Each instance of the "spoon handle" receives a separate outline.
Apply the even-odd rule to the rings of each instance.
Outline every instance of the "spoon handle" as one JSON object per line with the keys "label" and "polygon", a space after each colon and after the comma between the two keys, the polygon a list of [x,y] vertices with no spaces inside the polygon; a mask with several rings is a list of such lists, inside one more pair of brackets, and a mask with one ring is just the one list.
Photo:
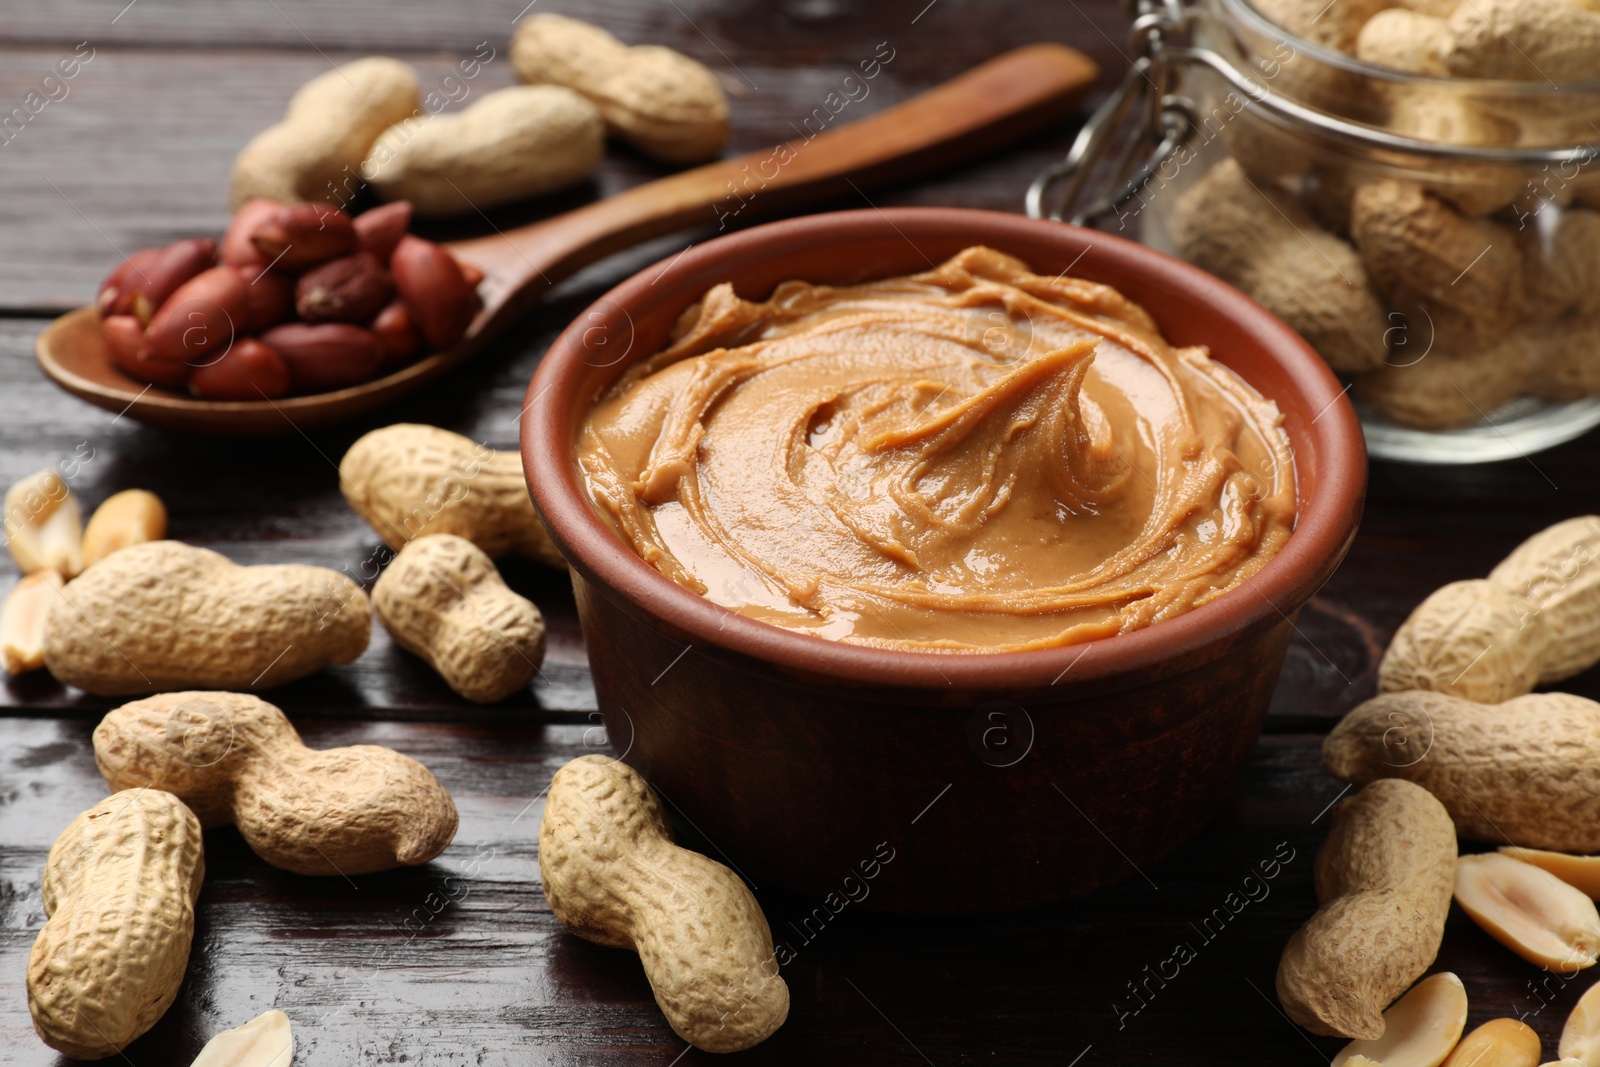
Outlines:
{"label": "spoon handle", "polygon": [[[1084,54],[1057,44],[1036,44],[1009,51],[912,99],[848,124],[841,121],[850,103],[842,88],[819,101],[816,110],[797,118],[795,141],[664,177],[533,225],[452,244],[451,251],[485,270],[485,309],[473,332],[481,337],[497,332],[533,304],[550,287],[593,261],[655,237],[694,226],[743,224],[754,217],[920,175],[978,156],[1065,116],[1098,77],[1098,67]],[[870,82],[858,75],[854,81],[870,91]]]}

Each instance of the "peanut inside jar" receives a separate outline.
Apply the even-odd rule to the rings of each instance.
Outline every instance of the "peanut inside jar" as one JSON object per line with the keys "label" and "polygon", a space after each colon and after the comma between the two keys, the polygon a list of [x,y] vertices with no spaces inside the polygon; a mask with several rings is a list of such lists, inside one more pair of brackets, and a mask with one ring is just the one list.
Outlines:
{"label": "peanut inside jar", "polygon": [[1294,465],[1278,408],[1200,348],[1171,348],[1146,312],[1111,288],[1072,277],[1037,275],[1016,258],[975,246],[923,274],[845,287],[783,282],[764,303],[742,300],[724,283],[683,314],[669,347],[632,369],[588,413],[575,453],[591,500],[616,532],[659,572],[728,609],[795,631],[859,644],[923,650],[992,651],[1056,646],[1138,629],[1205,603],[1245,581],[1287,542],[1295,517]]}

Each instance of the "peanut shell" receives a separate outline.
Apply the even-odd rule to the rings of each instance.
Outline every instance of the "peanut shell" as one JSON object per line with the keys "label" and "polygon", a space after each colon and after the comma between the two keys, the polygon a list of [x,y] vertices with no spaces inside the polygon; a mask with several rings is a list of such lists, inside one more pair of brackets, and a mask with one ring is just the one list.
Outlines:
{"label": "peanut shell", "polygon": [[1445,804],[1462,838],[1574,853],[1600,853],[1600,703],[1560,692],[1523,695],[1498,704],[1478,704],[1452,695],[1416,690],[1381,695],[1354,708],[1330,733],[1323,744],[1323,767],[1340,780],[1359,784],[1399,777],[1426,788]]}
{"label": "peanut shell", "polygon": [[132,789],[116,793],[75,818],[51,846],[41,890],[47,921],[34,942],[27,966],[28,1003],[38,1035],[51,1048],[78,1059],[100,1059],[119,1054],[125,1046],[150,1029],[172,1004],[183,980],[194,932],[194,907],[205,874],[201,827],[194,814],[172,794],[150,789]]}
{"label": "peanut shell", "polygon": [[1388,321],[1359,256],[1348,243],[1323,229],[1298,202],[1277,187],[1253,184],[1236,161],[1229,160],[1214,167],[1178,201],[1170,221],[1178,255],[1245,291],[1301,333],[1334,369],[1355,374],[1373,370],[1383,364]]}
{"label": "peanut shell", "polygon": [[539,860],[545,895],[553,913],[572,932],[598,944],[637,951],[660,1008],[677,1034],[698,1048],[718,1053],[742,1050],[764,1041],[786,1020],[789,1004],[788,988],[780,977],[769,927],[757,901],[739,877],[723,865],[674,844],[658,801],[645,780],[624,764],[605,756],[591,755],[572,760],[556,773],[550,787],[539,836]]}
{"label": "peanut shell", "polygon": [[1351,227],[1356,246],[1379,291],[1395,303],[1423,299],[1470,319],[1500,327],[1512,326],[1525,310],[1522,257],[1512,232],[1489,220],[1468,218],[1418,185],[1392,180],[1369,182],[1357,190],[1351,209]]}
{"label": "peanut shell", "polygon": [[1483,703],[1496,703],[1531,691],[1538,680],[1549,640],[1542,615],[1534,603],[1487,579],[1453,582],[1437,590],[1416,608],[1397,632],[1379,666],[1379,688],[1383,693],[1420,689],[1449,693]]}
{"label": "peanut shell", "polygon": [[333,664],[349,663],[365,651],[370,633],[370,609],[365,592],[342,574],[325,568],[300,565],[239,566],[220,554],[169,540],[132,545],[111,554],[68,585],[52,608],[45,630],[45,665],[59,681],[105,696],[194,687],[266,688],[297,679]]}
{"label": "peanut shell", "polygon": [[[1501,332],[1491,329],[1455,329],[1439,333],[1432,348],[1422,355],[1413,354],[1414,345],[1408,337],[1407,348],[1396,353],[1395,362],[1357,380],[1352,395],[1400,425],[1424,429],[1444,429],[1478,424],[1523,391],[1534,356],[1528,334],[1520,330]],[[1447,337],[1474,335],[1483,338],[1480,348],[1452,349]]]}
{"label": "peanut shell", "polygon": [[240,152],[233,167],[229,205],[236,210],[256,196],[280,202],[321,201],[344,205],[361,189],[360,167],[374,141],[390,126],[418,112],[420,100],[416,74],[407,63],[384,57],[368,57],[339,66],[304,83],[290,99],[284,119],[256,136]]}
{"label": "peanut shell", "polygon": [[508,554],[526,556],[555,567],[565,567],[565,560],[553,545],[532,505],[518,452],[493,450],[461,435],[435,427],[416,424],[397,424],[367,433],[353,444],[340,462],[340,486],[349,505],[393,548],[398,549],[412,539],[425,534],[448,533],[466,538],[495,559]]}
{"label": "peanut shell", "polygon": [[1538,684],[1552,684],[1579,673],[1600,662],[1600,516],[1587,515],[1560,522],[1528,538],[1490,572],[1489,581],[1535,604],[1548,641],[1540,659]]}
{"label": "peanut shell", "polygon": [[600,27],[554,14],[539,14],[518,23],[512,37],[511,58],[519,78],[526,83],[562,85],[584,95],[597,106],[610,132],[649,154],[673,163],[699,162],[716,156],[728,140],[728,105],[714,74],[698,62],[667,48],[650,45],[628,47]]}
{"label": "peanut shell", "polygon": [[307,748],[280,709],[249,694],[194,691],[162,694],[123,705],[108,713],[94,731],[95,761],[111,789],[158,788],[182,798],[205,827],[234,823],[251,849],[269,864],[300,874],[348,876],[428,863],[448,846],[457,828],[457,811],[448,793],[422,764],[390,749],[366,744],[318,751]]}
{"label": "peanut shell", "polygon": [[1530,224],[1518,236],[1523,254],[1530,316],[1546,318],[1572,309],[1588,316],[1600,311],[1600,211],[1572,208],[1563,211],[1552,229]]}
{"label": "peanut shell", "polygon": [[398,645],[428,662],[459,695],[479,703],[495,703],[525,688],[537,672],[545,651],[545,624],[536,606],[507,587],[490,558],[472,543],[452,534],[433,534],[413,539],[401,549],[376,582],[372,595],[373,608]]}
{"label": "peanut shell", "polygon": [[1286,945],[1277,974],[1278,997],[1290,1018],[1315,1033],[1371,1040],[1385,1036],[1384,1009],[1431,965],[1439,949],[1452,894],[1456,853],[1455,832],[1446,809],[1425,790],[1401,781],[1377,781],[1340,803],[1334,812],[1331,833],[1317,856],[1314,872],[1319,909]]}
{"label": "peanut shell", "polygon": [[1449,17],[1450,42],[1441,57],[1448,74],[1464,77],[1537,81],[1560,85],[1591,80],[1600,69],[1600,15],[1565,0],[1476,0],[1460,4]]}
{"label": "peanut shell", "polygon": [[604,124],[595,106],[577,92],[555,85],[513,87],[491,92],[462,111],[410,120],[390,128],[374,143],[361,172],[385,200],[409,200],[420,217],[461,215],[562,189],[586,178],[598,161],[604,148]]}

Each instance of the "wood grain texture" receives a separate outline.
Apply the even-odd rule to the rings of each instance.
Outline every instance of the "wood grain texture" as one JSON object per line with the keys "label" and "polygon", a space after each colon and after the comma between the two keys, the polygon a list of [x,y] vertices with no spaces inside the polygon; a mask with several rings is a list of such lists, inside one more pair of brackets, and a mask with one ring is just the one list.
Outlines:
{"label": "wood grain texture", "polygon": [[989,55],[1029,40],[1070,40],[1112,55],[1125,44],[1126,21],[1114,3],[1002,6],[990,0],[888,0],[869,4],[835,0],[675,0],[671,3],[607,0],[470,0],[444,4],[391,4],[378,0],[275,0],[271,4],[195,5],[179,0],[137,0],[123,9],[125,1],[63,0],[8,12],[2,38],[10,42],[52,45],[89,39],[97,44],[190,49],[233,46],[260,49],[469,52],[479,41],[507,38],[516,19],[539,12],[557,12],[601,24],[627,43],[659,43],[683,51],[754,92],[770,90],[754,69],[765,63],[781,67],[824,68],[830,61],[853,62],[855,48],[895,36],[916,44],[920,65],[945,68],[937,81],[971,65],[970,54]]}
{"label": "wood grain texture", "polygon": [[[1317,747],[1330,721],[1373,692],[1377,656],[1407,612],[1440,583],[1484,574],[1527,534],[1600,505],[1599,434],[1532,458],[1461,470],[1374,464],[1364,527],[1344,567],[1301,614],[1264,739],[1229,810],[1192,842],[1160,864],[1091,899],[1026,915],[957,921],[884,918],[855,907],[819,922],[815,903],[760,889],[775,932],[793,947],[791,1020],[772,1041],[741,1057],[749,1063],[1010,1064],[1323,1063],[1339,1043],[1300,1035],[1273,1006],[1272,977],[1281,945],[1314,908],[1310,864],[1340,786],[1321,772]],[[537,888],[538,796],[560,764],[604,744],[566,577],[514,562],[506,579],[540,606],[550,624],[550,655],[527,695],[486,709],[466,704],[375,626],[372,647],[357,662],[271,692],[315,747],[384,743],[425,762],[458,799],[463,824],[455,845],[429,867],[344,881],[301,879],[261,864],[232,830],[211,831],[196,950],[177,1006],[127,1056],[138,1067],[188,1063],[208,1035],[278,1006],[295,1019],[300,1067],[344,1067],[350,1063],[670,1065],[685,1047],[665,1026],[634,959],[560,933]],[[365,425],[271,442],[207,442],[145,429],[79,403],[42,379],[29,353],[44,316],[82,303],[123,249],[221,229],[232,153],[279,114],[289,90],[333,61],[379,50],[406,55],[433,86],[481,39],[500,49],[472,91],[510,84],[503,43],[521,2],[395,5],[353,0],[196,5],[170,0],[65,0],[10,9],[0,30],[0,114],[18,105],[51,65],[88,39],[97,50],[63,99],[46,106],[0,149],[0,485],[48,465],[73,463],[72,487],[90,507],[122,487],[152,488],[170,505],[173,535],[245,562],[305,562],[346,569],[366,585],[386,551],[338,495],[335,463]],[[1008,47],[1053,38],[1087,51],[1116,79],[1126,24],[1112,0],[1042,5],[969,0],[851,5],[835,0],[541,1],[540,7],[599,18],[628,41],[661,40],[713,65],[732,96],[736,152],[777,142],[880,40],[898,49],[863,106],[896,102]],[[64,1063],[33,1036],[21,983],[28,949],[43,920],[38,883],[48,845],[75,815],[105,795],[88,739],[107,702],[32,676],[0,683],[0,1065],[56,1067]],[[471,364],[382,418],[437,423],[500,448],[513,446],[527,378],[554,334],[616,281],[717,232],[711,218],[703,229],[597,264],[564,283],[517,329]],[[1591,981],[1544,974],[1513,957],[1456,912],[1439,962],[1467,981],[1474,1024],[1499,1015],[1523,1016],[1543,1034],[1548,1057],[1567,1011]],[[1030,145],[872,200],[1018,210],[1027,180],[1071,138],[1071,125]],[[664,173],[644,158],[613,147],[593,184],[551,201],[494,214],[497,225],[529,221]],[[1159,976],[1179,941],[1197,953],[1173,978]],[[1600,670],[1562,685],[1600,698]],[[1258,877],[1281,848],[1293,856],[1270,881]],[[0,594],[16,580],[0,562]],[[690,1051],[678,1063],[714,1062]]]}

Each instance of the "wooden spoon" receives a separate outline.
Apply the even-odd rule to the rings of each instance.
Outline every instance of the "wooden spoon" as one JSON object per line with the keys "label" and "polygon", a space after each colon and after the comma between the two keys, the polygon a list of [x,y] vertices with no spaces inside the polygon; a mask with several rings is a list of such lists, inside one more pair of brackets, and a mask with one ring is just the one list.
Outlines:
{"label": "wooden spoon", "polygon": [[1096,65],[1084,55],[1061,45],[1037,44],[1013,50],[904,103],[812,137],[674,174],[532,225],[447,246],[455,255],[484,269],[484,308],[460,343],[383,377],[333,392],[260,401],[207,401],[151,386],[128,377],[108,359],[92,306],[78,309],[55,320],[38,338],[35,356],[48,377],[90,403],[152,425],[214,436],[270,436],[314,429],[357,417],[414,391],[476,353],[530,307],[554,284],[601,258],[653,238],[734,215],[741,224],[755,217],[936,171],[994,149],[1065,116],[1099,75]]}

